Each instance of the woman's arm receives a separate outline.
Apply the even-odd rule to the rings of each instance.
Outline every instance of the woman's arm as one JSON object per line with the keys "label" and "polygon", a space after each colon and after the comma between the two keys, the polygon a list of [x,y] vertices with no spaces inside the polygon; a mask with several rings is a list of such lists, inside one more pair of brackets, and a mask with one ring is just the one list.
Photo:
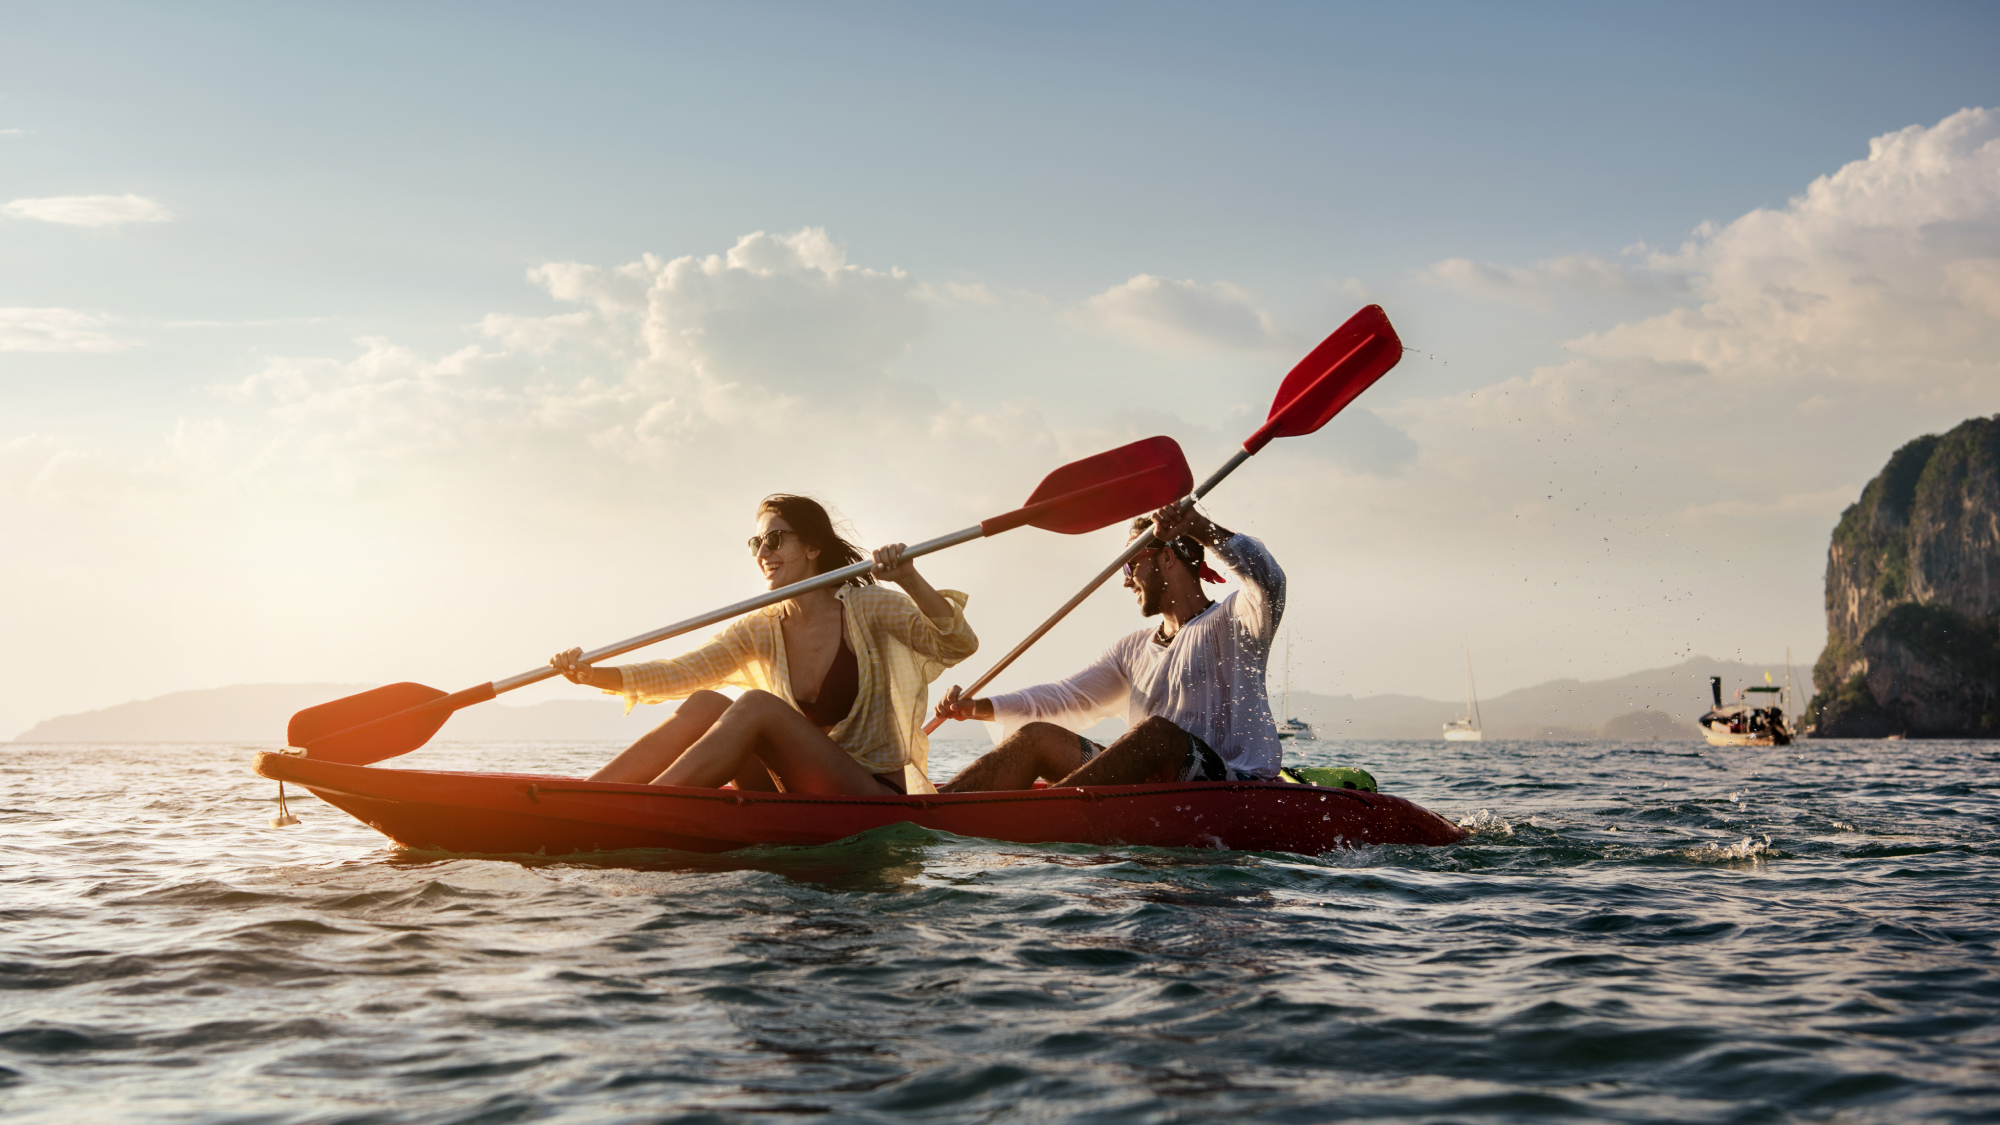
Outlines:
{"label": "woman's arm", "polygon": [[679,656],[629,665],[590,667],[577,663],[578,651],[573,649],[552,658],[550,664],[574,682],[626,697],[627,706],[684,698],[699,690],[730,686],[752,686],[745,675],[745,665],[756,659],[756,645],[751,636],[751,617],[741,617],[703,645]]}
{"label": "woman's arm", "polygon": [[903,588],[924,615],[933,619],[951,617],[954,609],[917,570],[913,560],[905,560],[901,557],[906,544],[896,543],[876,549],[873,553],[873,576],[879,581],[894,582]]}

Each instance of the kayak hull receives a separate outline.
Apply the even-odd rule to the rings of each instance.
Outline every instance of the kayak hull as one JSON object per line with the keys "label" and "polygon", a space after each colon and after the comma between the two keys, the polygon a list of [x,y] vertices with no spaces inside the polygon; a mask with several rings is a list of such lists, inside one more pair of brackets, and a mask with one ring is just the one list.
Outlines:
{"label": "kayak hull", "polygon": [[357,766],[264,751],[254,761],[258,774],[302,787],[407,848],[467,854],[561,854],[659,848],[716,853],[756,845],[821,845],[875,828],[906,822],[959,835],[1017,842],[1212,848],[1317,854],[1342,848],[1388,844],[1443,845],[1463,839],[1466,831],[1414,803],[1390,795],[1274,782],[1206,782],[899,796],[740,793],[734,790],[594,782],[557,776],[412,770]]}

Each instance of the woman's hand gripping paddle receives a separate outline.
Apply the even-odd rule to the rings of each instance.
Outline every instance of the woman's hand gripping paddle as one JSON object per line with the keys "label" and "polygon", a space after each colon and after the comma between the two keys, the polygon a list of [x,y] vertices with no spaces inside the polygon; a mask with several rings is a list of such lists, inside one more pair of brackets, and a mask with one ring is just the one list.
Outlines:
{"label": "woman's hand gripping paddle", "polygon": [[[984,520],[978,525],[907,548],[901,557],[910,559],[1027,524],[1070,535],[1091,531],[1162,506],[1185,494],[1193,479],[1180,448],[1170,437],[1147,438],[1064,466],[1048,475],[1021,508]],[[364,765],[422,747],[454,711],[558,674],[548,666],[452,693],[415,683],[392,684],[303,710],[291,717],[287,734],[289,745],[303,748],[309,758]],[[863,561],[583,654],[580,662],[590,664],[767,606],[811,590],[838,585],[869,571],[873,562]]]}
{"label": "woman's hand gripping paddle", "polygon": [[[1303,436],[1317,431],[1401,360],[1402,344],[1381,307],[1372,304],[1359,311],[1299,362],[1283,380],[1264,424],[1243,443],[1243,447],[1183,502],[1183,508],[1199,500],[1250,457],[1276,437]],[[1114,574],[1155,541],[1150,531],[1135,538],[1121,555],[961,694],[963,699],[971,699]],[[932,733],[944,722],[940,716],[926,724],[925,733]]]}

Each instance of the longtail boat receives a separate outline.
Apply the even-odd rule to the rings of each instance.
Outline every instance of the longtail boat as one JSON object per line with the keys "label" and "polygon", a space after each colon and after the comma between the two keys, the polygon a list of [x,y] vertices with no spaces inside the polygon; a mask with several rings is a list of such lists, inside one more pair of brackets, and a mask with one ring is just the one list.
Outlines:
{"label": "longtail boat", "polygon": [[1463,839],[1466,830],[1408,800],[1376,792],[1267,781],[1171,783],[900,796],[841,796],[597,782],[549,775],[412,770],[353,765],[264,751],[254,761],[259,775],[301,787],[407,848],[465,854],[567,854],[635,849],[717,852],[758,845],[818,845],[903,821],[954,834],[1015,842],[1210,848],[1314,855],[1343,848],[1388,844],[1443,845]]}

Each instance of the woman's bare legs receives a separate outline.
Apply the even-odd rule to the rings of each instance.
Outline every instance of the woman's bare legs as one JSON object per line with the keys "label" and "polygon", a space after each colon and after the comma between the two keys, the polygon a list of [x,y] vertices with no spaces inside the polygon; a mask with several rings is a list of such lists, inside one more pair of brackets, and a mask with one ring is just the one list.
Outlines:
{"label": "woman's bare legs", "polygon": [[711,727],[730,705],[730,698],[711,691],[699,691],[685,699],[670,717],[640,738],[592,775],[588,780],[631,783],[650,783]]}
{"label": "woman's bare legs", "polygon": [[656,784],[717,787],[762,762],[789,792],[865,795],[884,795],[893,793],[799,711],[771,693],[752,690],[734,702],[654,780]]}

